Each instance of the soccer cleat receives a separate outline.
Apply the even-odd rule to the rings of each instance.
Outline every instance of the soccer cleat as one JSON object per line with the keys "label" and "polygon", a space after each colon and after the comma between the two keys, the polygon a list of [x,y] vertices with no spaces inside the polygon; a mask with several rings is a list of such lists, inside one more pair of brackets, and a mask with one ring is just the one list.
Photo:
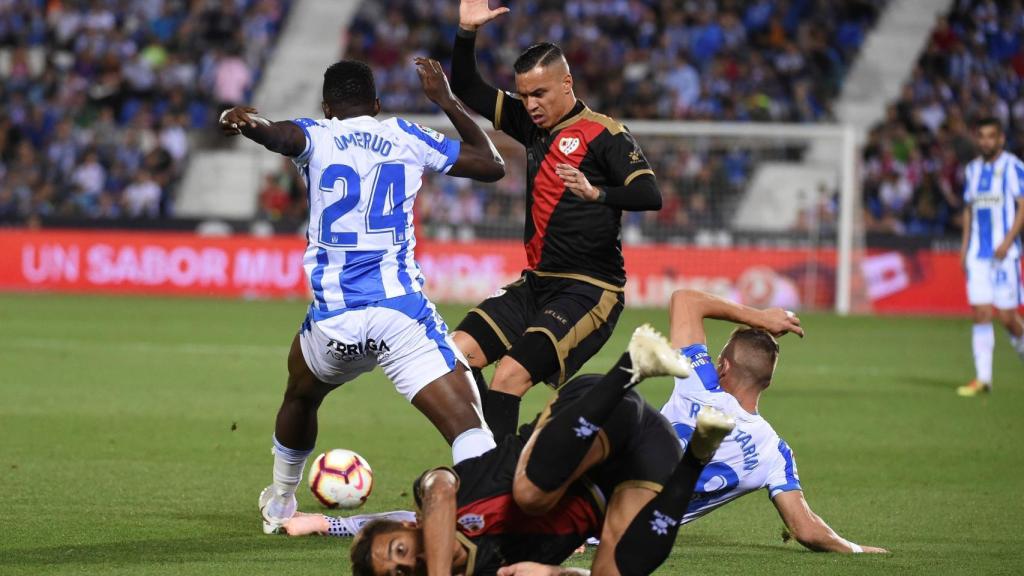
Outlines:
{"label": "soccer cleat", "polygon": [[695,429],[688,446],[695,457],[702,462],[707,462],[711,460],[724,438],[732,432],[735,426],[735,420],[723,412],[713,407],[703,406],[697,416]]}
{"label": "soccer cleat", "polygon": [[259,508],[262,519],[264,534],[278,534],[283,533],[285,523],[294,516],[297,509],[297,502],[295,496],[291,495],[286,499],[275,496],[273,485],[265,488],[261,493],[259,499]]}
{"label": "soccer cleat", "polygon": [[968,385],[957,387],[957,394],[962,397],[973,397],[986,394],[991,392],[991,384],[986,384],[976,380],[972,380]]}
{"label": "soccer cleat", "polygon": [[669,375],[679,377],[688,377],[690,373],[690,364],[678,351],[674,350],[666,339],[652,327],[648,324],[643,324],[634,331],[628,346],[633,376],[629,384],[631,387],[646,378]]}

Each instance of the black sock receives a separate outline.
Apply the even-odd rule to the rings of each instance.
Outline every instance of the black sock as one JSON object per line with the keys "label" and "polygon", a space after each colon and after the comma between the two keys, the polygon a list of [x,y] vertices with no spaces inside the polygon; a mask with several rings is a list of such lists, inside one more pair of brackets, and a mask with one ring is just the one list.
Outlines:
{"label": "black sock", "polygon": [[510,434],[515,434],[518,423],[521,398],[513,394],[488,389],[484,402],[484,417],[494,436],[496,442],[500,443],[501,439]]}
{"label": "black sock", "polygon": [[628,391],[626,386],[633,375],[627,371],[631,366],[629,354],[623,354],[618,363],[602,378],[574,402],[564,408],[541,428],[526,467],[526,475],[540,490],[553,491],[567,481],[582,461],[596,437],[597,433]]}
{"label": "black sock", "polygon": [[630,524],[617,544],[615,550],[615,562],[622,576],[645,576],[655,571],[666,559],[673,548],[678,530],[704,466],[688,449],[669,480],[660,493],[639,512]]}
{"label": "black sock", "polygon": [[483,374],[482,369],[478,368],[471,368],[471,373],[478,390],[481,400],[482,406],[486,403],[487,395],[489,388],[488,384]]}

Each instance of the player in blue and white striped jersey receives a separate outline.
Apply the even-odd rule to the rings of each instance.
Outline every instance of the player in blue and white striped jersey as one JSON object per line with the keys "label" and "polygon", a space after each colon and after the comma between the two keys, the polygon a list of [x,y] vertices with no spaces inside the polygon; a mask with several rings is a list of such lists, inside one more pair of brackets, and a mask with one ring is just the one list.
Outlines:
{"label": "player in blue and white striped jersey", "polygon": [[1017,309],[1022,303],[1021,266],[1021,232],[1024,227],[1024,163],[1014,155],[1004,150],[1005,138],[999,120],[985,117],[977,123],[976,140],[981,155],[966,166],[961,257],[967,280],[968,300],[973,310],[972,348],[975,362],[975,380],[957,389],[960,396],[973,396],[990,392],[992,384],[992,359],[995,339],[992,322],[995,317],[1003,324],[1017,353],[1024,359],[1024,327]]}
{"label": "player in blue and white striped jersey", "polygon": [[[844,552],[885,552],[884,549],[854,544],[841,537],[810,509],[804,497],[793,452],[758,411],[759,397],[771,384],[779,352],[776,337],[790,332],[804,336],[799,320],[794,314],[778,308],[759,310],[694,290],[681,290],[673,294],[670,305],[671,341],[691,363],[692,375],[686,378],[677,378],[672,395],[662,409],[662,413],[674,427],[685,449],[694,428],[697,416],[704,407],[714,407],[737,421],[734,431],[726,437],[699,479],[683,522],[692,521],[750,492],[765,489],[792,536],[804,546],[817,551]],[[709,355],[703,323],[706,318],[724,320],[744,325],[733,332],[716,361]]]}
{"label": "player in blue and white striped jersey", "polygon": [[223,113],[220,126],[228,135],[241,134],[275,152],[292,158],[306,180],[310,210],[304,264],[314,298],[288,357],[289,382],[275,423],[273,484],[262,492],[259,503],[266,533],[275,533],[296,510],[295,491],[316,441],[318,406],[329,391],[380,365],[400,393],[430,419],[451,445],[455,463],[495,447],[493,436],[483,421],[478,391],[466,370],[468,364],[449,337],[446,325],[421,291],[425,281],[414,258],[413,205],[425,170],[492,182],[504,176],[504,162],[485,133],[478,127],[452,93],[439,63],[430,59],[415,60],[426,95],[444,110],[464,141],[452,140],[437,132],[399,118],[377,121],[380,108],[372,72],[363,62],[343,61],[333,65],[324,74],[323,105],[324,119],[271,122],[256,115],[252,107],[237,107]]}

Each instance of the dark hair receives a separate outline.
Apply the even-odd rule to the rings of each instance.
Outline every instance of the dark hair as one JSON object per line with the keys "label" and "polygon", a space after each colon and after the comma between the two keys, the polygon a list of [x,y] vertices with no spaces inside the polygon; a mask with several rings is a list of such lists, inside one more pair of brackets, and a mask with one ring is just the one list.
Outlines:
{"label": "dark hair", "polygon": [[975,121],[975,128],[979,129],[990,126],[994,127],[1001,133],[1003,129],[1000,121],[996,117],[990,116],[987,116],[979,118]]}
{"label": "dark hair", "polygon": [[372,105],[377,98],[374,77],[371,69],[365,63],[352,60],[344,60],[331,65],[324,74],[323,95],[323,101],[332,104],[357,105]]}
{"label": "dark hair", "polygon": [[732,333],[721,355],[730,360],[732,368],[737,370],[740,377],[763,388],[768,386],[771,381],[780,350],[778,343],[770,333],[762,329],[746,327],[738,327]]}
{"label": "dark hair", "polygon": [[354,540],[350,550],[350,556],[353,576],[374,576],[373,563],[373,543],[376,537],[388,534],[403,528],[403,524],[395,520],[383,519],[377,519],[365,524]]}
{"label": "dark hair", "polygon": [[558,45],[548,42],[544,42],[530,46],[518,57],[514,63],[514,71],[518,74],[524,73],[538,66],[545,66],[550,64],[559,59],[564,58],[563,52]]}

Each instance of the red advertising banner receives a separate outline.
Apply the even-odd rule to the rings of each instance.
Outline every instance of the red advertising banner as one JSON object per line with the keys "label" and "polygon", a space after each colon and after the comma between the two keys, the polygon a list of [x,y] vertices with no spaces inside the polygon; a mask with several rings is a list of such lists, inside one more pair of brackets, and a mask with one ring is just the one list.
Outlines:
{"label": "red advertising banner", "polygon": [[[38,231],[0,231],[0,290],[130,293],[236,297],[307,298],[309,293],[301,262],[305,245],[301,237],[206,237],[185,233],[152,233],[42,230]],[[755,306],[780,306],[796,309],[830,309],[834,306],[836,254],[833,249],[743,249],[658,246],[626,247],[628,307],[665,307],[673,291],[682,288],[702,289]],[[925,251],[874,251],[858,259],[854,292],[858,312],[933,314],[963,314],[968,312],[963,276],[956,253]],[[437,302],[477,303],[520,275],[526,261],[522,245],[514,241],[445,242],[421,241],[416,254],[427,281],[425,292]]]}

